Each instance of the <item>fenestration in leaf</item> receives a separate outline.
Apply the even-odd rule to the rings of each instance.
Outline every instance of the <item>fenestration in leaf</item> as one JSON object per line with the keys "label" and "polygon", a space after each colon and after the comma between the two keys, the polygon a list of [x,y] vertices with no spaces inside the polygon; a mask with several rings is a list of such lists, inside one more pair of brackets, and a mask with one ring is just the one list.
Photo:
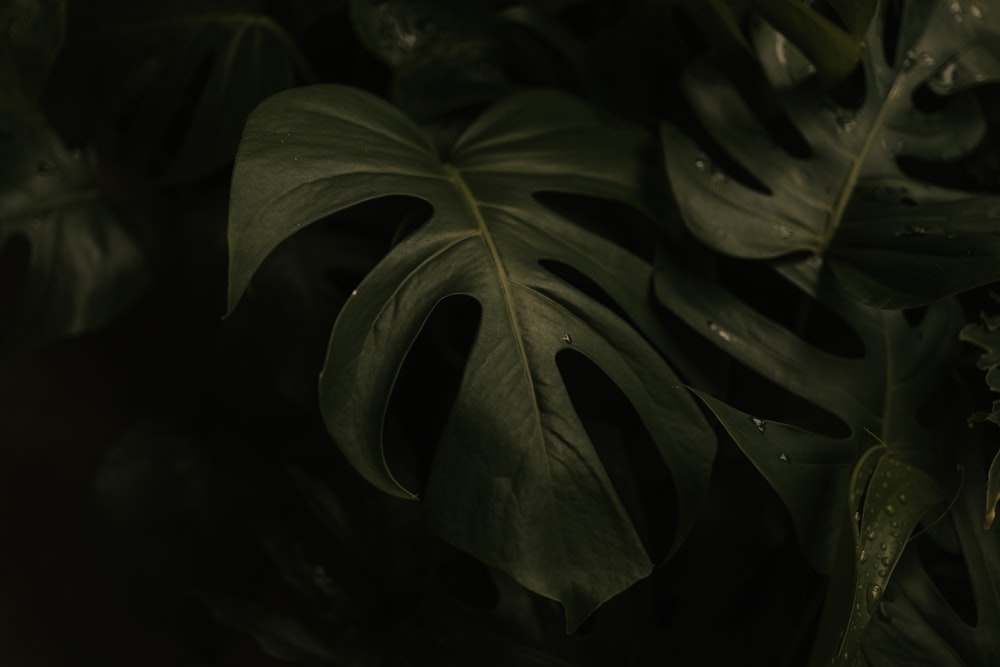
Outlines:
{"label": "fenestration in leaf", "polygon": [[856,358],[841,357],[818,348],[736,297],[715,281],[685,266],[679,258],[669,257],[658,265],[655,280],[656,297],[673,313],[730,355],[772,382],[839,418],[851,432],[839,438],[771,420],[769,414],[747,414],[703,393],[699,394],[733,439],[780,496],[792,516],[804,554],[812,566],[823,573],[831,570],[843,521],[842,506],[830,499],[846,495],[850,468],[870,440],[866,430],[890,445],[892,453],[902,458],[931,449],[930,433],[917,420],[918,409],[946,378],[957,350],[955,341],[963,316],[955,300],[944,300],[930,305],[919,325],[910,325],[903,313],[875,309],[848,299],[817,258],[776,260],[771,263],[777,272],[807,295],[831,308],[857,335],[864,347],[864,355]]}
{"label": "fenestration in leaf", "polygon": [[[668,123],[662,129],[668,174],[687,226],[698,238],[720,252],[747,258],[772,258],[803,251],[823,255],[851,296],[875,307],[901,308],[920,305],[1000,278],[1000,198],[931,186],[907,176],[897,165],[899,155],[940,162],[962,156],[981,139],[986,125],[973,86],[1000,79],[1000,62],[983,56],[975,41],[991,19],[982,8],[952,0],[903,3],[896,52],[887,60],[882,36],[891,14],[883,2],[868,32],[862,63],[866,95],[859,109],[843,108],[826,96],[809,74],[810,65],[780,34],[762,25],[754,38],[763,65],[786,112],[812,151],[806,158],[790,155],[770,137],[722,73],[702,63],[684,76],[685,90],[699,118],[721,147],[770,191],[765,193],[734,180],[710,160],[697,145]],[[925,113],[914,106],[913,96],[925,84],[948,98],[943,109]]]}
{"label": "fenestration in leaf", "polygon": [[335,322],[320,383],[321,410],[331,435],[354,466],[374,485],[397,496],[414,497],[388,470],[382,445],[383,418],[397,375],[415,338],[437,304],[451,295],[468,295],[479,301],[482,316],[456,400],[437,447],[423,496],[427,526],[444,539],[510,574],[528,588],[563,603],[572,629],[599,605],[651,571],[650,560],[573,407],[555,360],[560,351],[572,348],[598,365],[634,405],[674,477],[679,505],[674,549],[684,537],[704,496],[715,449],[714,436],[669,366],[628,322],[541,267],[544,260],[565,264],[588,276],[628,312],[650,306],[630,285],[648,286],[649,264],[537,203],[532,194],[542,191],[583,194],[640,206],[641,157],[649,137],[561,93],[523,92],[484,113],[460,138],[443,164],[417,126],[384,101],[360,90],[337,86],[318,86],[281,93],[264,102],[249,118],[234,171],[230,223],[230,308],[234,307],[258,265],[279,242],[305,225],[357,203],[389,195],[409,195],[429,201],[435,211],[429,221],[401,241],[362,282]]}

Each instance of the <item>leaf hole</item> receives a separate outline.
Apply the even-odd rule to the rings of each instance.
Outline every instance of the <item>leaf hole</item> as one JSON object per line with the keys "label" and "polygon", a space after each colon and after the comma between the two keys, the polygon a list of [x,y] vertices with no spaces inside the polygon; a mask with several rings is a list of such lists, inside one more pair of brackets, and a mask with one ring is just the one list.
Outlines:
{"label": "leaf hole", "polygon": [[726,401],[736,408],[751,415],[758,415],[769,420],[785,422],[830,438],[845,438],[851,435],[851,428],[842,419],[823,408],[795,394],[734,359],[731,368],[729,391]]}
{"label": "leaf hole", "polygon": [[912,94],[911,99],[914,107],[919,111],[926,113],[933,113],[943,111],[949,104],[952,98],[948,95],[942,95],[935,92],[925,83],[917,88]]}
{"label": "leaf hole", "polygon": [[719,280],[730,292],[762,314],[800,337],[814,347],[827,353],[846,358],[861,358],[866,354],[862,339],[841,316],[824,303],[807,295],[781,276],[767,262],[720,257],[718,264]]}
{"label": "leaf hole", "polygon": [[838,82],[827,91],[827,97],[837,105],[846,109],[857,110],[863,105],[866,97],[866,77],[863,64],[859,63],[843,80]]}
{"label": "leaf hole", "polygon": [[627,315],[617,302],[594,281],[574,267],[559,261],[547,259],[540,259],[539,265],[553,275],[585,294],[589,297],[615,313],[625,321],[630,321]]}
{"label": "leaf hole", "polygon": [[539,203],[556,213],[571,220],[580,227],[618,245],[625,250],[652,263],[658,236],[656,228],[651,220],[629,205],[601,198],[553,192],[539,192],[533,194],[533,198]]}
{"label": "leaf hole", "polygon": [[902,0],[883,0],[882,5],[884,9],[881,26],[883,56],[887,64],[891,67],[896,65],[900,30],[903,11]]}
{"label": "leaf hole", "polygon": [[468,359],[480,322],[481,307],[474,298],[463,295],[453,295],[442,300],[435,306],[412,345],[400,370],[387,407],[383,434],[386,460],[389,467],[403,486],[418,493],[423,491],[432,464],[434,452],[457,396]]}
{"label": "leaf hole", "polygon": [[970,576],[966,562],[961,552],[953,554],[941,548],[934,540],[922,539],[918,541],[917,552],[920,560],[927,574],[935,586],[951,607],[965,623],[971,627],[976,627],[978,623],[978,613]]}
{"label": "leaf hole", "polygon": [[669,552],[676,527],[678,504],[672,475],[657,450],[655,443],[632,404],[618,386],[591,360],[575,350],[563,350],[558,353],[556,360],[574,407],[611,481],[650,557],[654,563],[662,562]]}
{"label": "leaf hole", "polygon": [[919,307],[904,309],[902,313],[907,322],[912,328],[916,328],[920,326],[924,320],[929,310],[929,306],[923,306]]}
{"label": "leaf hole", "polygon": [[768,195],[773,194],[772,190],[730,155],[720,143],[716,141],[691,111],[691,117],[685,119],[681,126],[683,130],[709,159],[711,163],[733,180],[746,187],[761,194]]}

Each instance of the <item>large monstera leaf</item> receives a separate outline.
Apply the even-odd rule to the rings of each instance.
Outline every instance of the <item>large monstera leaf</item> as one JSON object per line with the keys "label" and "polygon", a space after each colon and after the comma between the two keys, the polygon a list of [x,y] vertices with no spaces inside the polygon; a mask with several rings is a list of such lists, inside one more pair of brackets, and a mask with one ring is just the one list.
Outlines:
{"label": "large monstera leaf", "polygon": [[856,302],[846,296],[817,259],[774,261],[775,270],[811,298],[824,304],[841,317],[863,344],[864,354],[859,357],[843,357],[818,348],[739,299],[719,283],[672,258],[661,263],[655,277],[655,292],[661,303],[697,331],[758,374],[838,418],[849,431],[838,437],[767,418],[766,414],[749,415],[702,391],[697,392],[784,502],[792,516],[805,555],[812,566],[825,573],[831,570],[844,519],[843,504],[830,500],[846,497],[852,468],[863,449],[875,441],[867,433],[888,444],[895,456],[918,461],[931,445],[929,432],[917,422],[917,412],[946,375],[956,352],[956,339],[962,312],[951,299],[932,304],[920,322],[913,326],[901,312],[875,309]]}
{"label": "large monstera leaf", "polygon": [[[761,25],[754,37],[761,61],[786,112],[812,151],[808,157],[794,156],[772,139],[724,76],[707,65],[697,65],[683,78],[686,92],[704,126],[724,150],[763,185],[765,192],[734,179],[677,129],[667,124],[662,129],[670,181],[687,225],[699,239],[723,253],[746,258],[772,258],[804,251],[824,256],[846,289],[856,298],[871,305],[894,308],[916,306],[1000,278],[1000,199],[932,186],[909,177],[896,164],[900,156],[929,161],[957,159],[983,137],[985,123],[973,86],[1000,79],[1000,63],[987,46],[995,43],[996,8],[950,0],[902,3],[898,26],[886,24],[894,19],[884,1],[867,33],[862,67],[865,86],[864,101],[858,109],[843,108],[825,95],[809,75],[813,67],[780,33]],[[914,106],[914,96],[926,88],[946,96],[943,108],[927,113]],[[899,29],[894,53],[886,53],[885,30]]]}
{"label": "large monstera leaf", "polygon": [[234,172],[230,224],[230,307],[234,306],[269,250],[301,227],[357,203],[389,195],[408,195],[429,201],[434,211],[430,220],[401,240],[358,286],[334,325],[320,382],[321,410],[330,433],[352,464],[379,489],[409,499],[417,494],[397,481],[386,462],[382,439],[383,421],[396,378],[417,335],[437,304],[453,295],[468,295],[480,303],[481,319],[457,397],[440,438],[422,494],[427,526],[444,539],[510,574],[530,589],[563,603],[571,629],[600,604],[650,572],[652,564],[574,408],[556,362],[557,355],[570,349],[590,359],[621,389],[643,421],[675,479],[678,503],[676,547],[690,526],[705,490],[714,453],[714,438],[687,392],[678,389],[676,376],[640,334],[618,315],[542,267],[547,261],[568,266],[591,279],[628,314],[645,311],[650,267],[629,253],[538,203],[532,195],[542,191],[583,194],[640,205],[641,155],[648,145],[645,134],[620,124],[565,95],[549,92],[524,92],[487,111],[463,133],[444,163],[415,124],[378,97],[347,87],[321,86],[288,91],[268,99],[249,117]]}

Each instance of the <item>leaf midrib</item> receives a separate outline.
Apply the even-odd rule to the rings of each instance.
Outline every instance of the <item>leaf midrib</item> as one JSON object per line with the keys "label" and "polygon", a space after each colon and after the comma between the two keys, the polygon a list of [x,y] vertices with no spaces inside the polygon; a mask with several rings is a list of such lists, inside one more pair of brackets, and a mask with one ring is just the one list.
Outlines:
{"label": "leaf midrib", "polygon": [[[495,242],[482,214],[480,206],[459,171],[449,164],[444,164],[443,168],[457,191],[462,202],[475,220],[478,233],[483,242],[495,271],[502,296],[505,310],[510,324],[529,395],[532,405],[537,406],[538,402],[533,382],[529,370],[530,366],[521,325],[517,314],[511,289],[512,281],[507,272]],[[534,410],[539,432],[542,430],[538,410]]]}
{"label": "leaf midrib", "polygon": [[856,188],[863,167],[875,143],[876,138],[880,135],[885,123],[885,117],[897,94],[900,80],[898,76],[880,107],[877,115],[874,120],[870,131],[860,149],[853,159],[830,213],[829,221],[820,240],[818,254],[824,254],[839,228],[848,204]]}

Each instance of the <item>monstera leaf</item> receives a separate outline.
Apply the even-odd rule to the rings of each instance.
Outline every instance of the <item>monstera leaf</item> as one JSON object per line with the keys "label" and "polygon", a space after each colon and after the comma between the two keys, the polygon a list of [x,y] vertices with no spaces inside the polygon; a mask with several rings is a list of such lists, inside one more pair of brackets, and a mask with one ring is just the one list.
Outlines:
{"label": "monstera leaf", "polygon": [[928,450],[929,436],[917,421],[917,411],[945,375],[956,350],[956,335],[961,322],[961,311],[951,300],[931,304],[919,325],[911,325],[903,313],[873,309],[850,300],[830,279],[818,259],[777,261],[773,267],[794,285],[841,316],[864,344],[863,357],[843,357],[819,349],[749,306],[715,281],[686,268],[677,258],[662,262],[655,277],[656,294],[662,303],[690,326],[762,376],[839,418],[850,430],[844,437],[833,437],[737,410],[716,398],[697,392],[743,451],[773,487],[790,511],[807,560],[818,570],[829,573],[835,557],[835,548],[843,521],[842,505],[830,500],[846,497],[850,472],[871,433],[904,457]]}
{"label": "monstera leaf", "polygon": [[906,664],[922,667],[987,667],[1000,661],[1000,637],[995,630],[1000,624],[1000,534],[995,530],[983,530],[981,523],[981,501],[986,487],[977,439],[964,437],[957,446],[966,476],[960,495],[944,521],[954,535],[958,557],[964,561],[971,598],[968,602],[973,609],[962,610],[941,589],[950,583],[931,576],[934,563],[925,564],[912,549],[908,550],[896,569],[889,589],[862,642],[862,649],[868,664],[878,667]]}
{"label": "monstera leaf", "polygon": [[140,160],[152,162],[171,180],[196,180],[232,162],[246,115],[265,97],[295,84],[297,76],[308,76],[311,69],[283,27],[261,10],[262,3],[255,0],[214,0],[202,3],[185,0],[143,5],[106,0],[81,11],[81,24],[94,23],[94,28],[72,44],[67,56],[101,65],[104,78],[125,83],[111,92],[115,97],[130,89],[142,93],[133,99],[115,100],[125,109],[115,111],[126,118],[126,139],[128,152]]}
{"label": "monstera leaf", "polygon": [[676,547],[690,526],[704,493],[714,453],[714,439],[689,395],[651,345],[627,321],[544,267],[566,266],[590,279],[636,321],[649,320],[648,287],[650,267],[635,256],[538,203],[533,195],[543,191],[580,194],[640,205],[641,155],[648,145],[645,133],[622,125],[567,96],[549,92],[525,92],[487,111],[462,134],[443,163],[425,135],[395,108],[367,93],[335,85],[292,90],[267,99],[248,119],[233,178],[230,221],[230,307],[234,307],[258,265],[275,246],[299,228],[352,205],[388,195],[410,195],[432,204],[432,218],[401,240],[356,288],[334,325],[320,382],[321,410],[330,433],[352,464],[371,482],[387,493],[413,499],[416,490],[401,485],[387,465],[382,442],[383,421],[396,378],[425,321],[442,300],[464,294],[478,301],[482,315],[456,399],[439,440],[422,494],[427,527],[449,542],[508,573],[531,590],[564,603],[570,629],[603,602],[650,572],[652,564],[574,408],[556,362],[558,355],[572,351],[589,359],[621,389],[645,424],[675,480],[678,504]]}
{"label": "monstera leaf", "polygon": [[[992,391],[1000,393],[1000,328],[1000,316],[982,314],[983,324],[970,324],[963,328],[960,334],[961,339],[974,344],[984,350],[977,363],[978,368],[986,371],[986,382]],[[997,503],[1000,503],[1000,451],[994,457],[987,476],[987,481],[984,528],[989,529],[995,520]],[[969,422],[990,421],[1000,426],[1000,400],[994,402],[992,411],[988,413],[983,412],[974,414]],[[996,294],[992,294],[994,300],[1000,301]]]}
{"label": "monstera leaf", "polygon": [[876,614],[885,614],[884,595],[915,527],[930,509],[942,501],[943,493],[938,482],[918,468],[895,457],[881,444],[866,451],[854,469],[848,489],[847,504],[838,504],[846,527],[842,534],[838,556],[810,664],[817,666],[833,664],[848,665],[864,664],[860,659],[863,638]]}
{"label": "monstera leaf", "polygon": [[5,352],[33,347],[63,336],[78,334],[104,324],[136,297],[146,276],[139,247],[103,200],[81,155],[68,150],[40,116],[13,113],[0,115],[0,150],[5,158],[0,163],[0,251],[13,248],[8,258],[17,259],[19,246],[25,255],[24,268],[13,280],[20,287],[11,297],[10,310],[0,324],[0,348]]}
{"label": "monstera leaf", "polygon": [[[910,307],[1000,278],[1000,199],[927,185],[907,176],[897,165],[897,156],[939,161],[959,157],[981,139],[986,124],[971,85],[1000,79],[1000,64],[975,42],[979,34],[991,39],[992,19],[981,6],[944,1],[903,3],[895,49],[889,54],[883,36],[892,18],[883,2],[866,38],[863,65],[865,96],[859,109],[845,109],[826,97],[809,77],[810,65],[782,36],[766,27],[758,28],[756,38],[760,59],[787,113],[812,151],[808,157],[792,156],[768,135],[724,76],[706,65],[694,66],[682,83],[702,123],[724,150],[762,184],[764,191],[735,180],[678,130],[666,123],[662,129],[668,173],[686,224],[699,239],[723,253],[748,258],[772,258],[804,251],[824,256],[844,286],[856,299],[880,307]],[[920,111],[912,100],[926,87],[947,95],[943,109],[927,112]]]}

